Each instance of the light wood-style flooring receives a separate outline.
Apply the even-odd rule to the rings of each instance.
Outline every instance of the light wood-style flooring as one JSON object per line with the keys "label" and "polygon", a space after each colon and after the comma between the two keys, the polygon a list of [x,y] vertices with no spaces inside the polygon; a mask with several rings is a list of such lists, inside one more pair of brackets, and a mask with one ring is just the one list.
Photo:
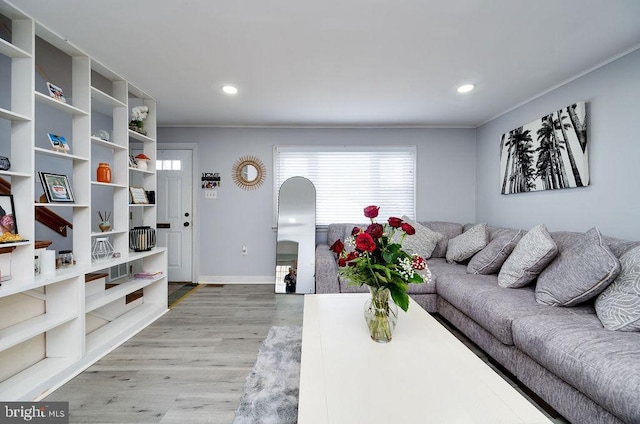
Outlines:
{"label": "light wood-style flooring", "polygon": [[257,357],[258,348],[272,325],[302,325],[303,295],[274,295],[272,285],[228,285],[217,287],[203,285],[198,288],[161,318],[46,398],[45,401],[69,401],[70,423],[159,423],[163,424],[232,423],[244,386],[245,380]]}
{"label": "light wood-style flooring", "polygon": [[[232,423],[244,387],[245,380],[256,360],[259,347],[272,325],[302,325],[304,298],[300,295],[273,294],[273,285],[236,285],[214,286],[202,285],[174,306],[168,313],[49,396],[44,401],[69,401],[70,423],[133,424],[156,423],[165,424]],[[484,353],[455,329],[441,322],[480,357],[494,367]],[[560,416],[551,422],[566,423]],[[496,369],[509,382],[509,377]]]}

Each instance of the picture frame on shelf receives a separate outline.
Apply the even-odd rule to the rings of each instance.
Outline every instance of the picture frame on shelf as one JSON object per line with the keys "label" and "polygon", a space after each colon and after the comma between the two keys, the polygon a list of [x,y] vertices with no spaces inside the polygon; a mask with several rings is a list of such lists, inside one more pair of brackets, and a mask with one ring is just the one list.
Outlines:
{"label": "picture frame on shelf", "polygon": [[137,168],[137,166],[135,158],[133,155],[129,155],[129,167],[132,168]]}
{"label": "picture frame on shelf", "polygon": [[131,203],[134,204],[149,204],[149,201],[145,190],[141,187],[129,187],[131,196]]}
{"label": "picture frame on shelf", "polygon": [[59,87],[55,85],[50,82],[46,82],[48,90],[50,97],[54,98],[54,99],[63,103],[66,103],[66,98],[64,97],[63,90]]}
{"label": "picture frame on shelf", "polygon": [[51,133],[47,133],[48,137],[54,151],[65,153],[70,153],[70,147],[66,140],[65,136],[59,136]]}
{"label": "picture frame on shelf", "polygon": [[44,172],[40,171],[38,174],[45,193],[46,198],[49,203],[75,203],[75,200],[71,186],[67,175]]}
{"label": "picture frame on shelf", "polygon": [[17,220],[15,214],[13,195],[9,194],[0,194],[0,231],[2,235],[8,233],[15,235],[18,234]]}

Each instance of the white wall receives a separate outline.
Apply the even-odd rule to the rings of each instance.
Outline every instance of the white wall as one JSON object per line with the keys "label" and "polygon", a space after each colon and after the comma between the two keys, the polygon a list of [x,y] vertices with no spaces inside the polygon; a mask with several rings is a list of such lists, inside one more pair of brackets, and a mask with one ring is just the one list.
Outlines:
{"label": "white wall", "polygon": [[[274,145],[384,145],[393,144],[417,146],[417,219],[422,220],[446,220],[472,223],[475,219],[475,129],[301,129],[199,128],[159,128],[158,143],[198,143],[197,174],[204,172],[220,172],[222,185],[215,200],[205,199],[202,190],[198,190],[199,206],[194,224],[194,232],[199,239],[196,250],[201,268],[193,273],[207,280],[241,282],[272,282],[274,277],[276,235],[273,229],[273,165],[272,150]],[[256,156],[264,162],[267,170],[265,183],[258,189],[249,191],[238,188],[232,180],[231,169],[236,160],[245,155]],[[243,244],[248,247],[248,255],[243,256],[241,250]],[[194,182],[199,188],[199,181]]]}
{"label": "white wall", "polygon": [[[550,230],[585,231],[596,225],[604,234],[627,239],[640,240],[640,226],[637,221],[640,216],[640,197],[637,192],[640,181],[640,77],[640,49],[518,108],[478,128],[477,135],[477,165],[476,214],[477,220],[505,226],[527,229],[544,222]],[[499,150],[501,134],[577,101],[587,101],[589,163],[591,183],[590,187],[505,195],[500,195],[499,166]]]}

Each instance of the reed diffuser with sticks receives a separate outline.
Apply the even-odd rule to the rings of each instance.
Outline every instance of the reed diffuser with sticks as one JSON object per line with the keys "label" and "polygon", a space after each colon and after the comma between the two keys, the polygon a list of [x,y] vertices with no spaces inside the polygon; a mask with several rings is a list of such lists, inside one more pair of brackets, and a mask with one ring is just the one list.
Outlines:
{"label": "reed diffuser with sticks", "polygon": [[107,211],[101,212],[103,211],[98,211],[99,218],[100,220],[99,227],[102,232],[106,232],[110,230],[112,226],[110,222],[111,212]]}

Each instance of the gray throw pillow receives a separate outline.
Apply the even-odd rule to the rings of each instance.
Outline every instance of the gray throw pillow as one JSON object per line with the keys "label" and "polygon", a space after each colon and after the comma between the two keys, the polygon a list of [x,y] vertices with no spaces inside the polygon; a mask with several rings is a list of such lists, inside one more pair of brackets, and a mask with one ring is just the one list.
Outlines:
{"label": "gray throw pillow", "polygon": [[556,244],[547,230],[545,224],[540,224],[527,232],[517,244],[511,254],[504,263],[498,275],[498,283],[501,287],[508,288],[517,288],[524,287],[535,279],[540,273],[553,259],[556,255],[558,251]]}
{"label": "gray throw pillow", "polygon": [[507,234],[501,235],[490,241],[486,247],[472,257],[467,267],[467,273],[488,275],[498,273],[503,264],[512,252],[517,244],[523,236],[523,231],[515,231],[511,234]]}
{"label": "gray throw pillow", "polygon": [[460,262],[470,258],[476,253],[485,247],[488,243],[488,233],[486,223],[482,223],[476,225],[459,235],[449,240],[446,255],[447,262],[451,263]]}
{"label": "gray throw pillow", "polygon": [[[430,258],[437,244],[443,237],[443,235],[428,228],[419,223],[412,220],[403,215],[402,220],[413,226],[415,230],[415,234],[410,236],[408,234],[405,238],[402,246],[407,253],[418,255],[426,259]],[[396,239],[397,235],[402,234],[401,230],[394,233],[394,239]]]}
{"label": "gray throw pillow", "polygon": [[443,238],[438,242],[432,254],[432,258],[445,258],[447,249],[448,241],[452,238],[459,235],[463,232],[463,224],[458,223],[439,221],[423,221],[421,224],[438,233],[442,234]]}
{"label": "gray throw pillow", "polygon": [[536,284],[535,297],[538,303],[554,306],[573,306],[595,297],[599,294],[616,278],[620,271],[620,263],[603,241],[600,233],[597,228],[593,228],[588,231],[573,238],[569,244],[560,246],[558,254],[554,260],[539,276]]}
{"label": "gray throw pillow", "polygon": [[600,294],[596,300],[595,304],[595,308],[597,315],[604,327],[610,330],[629,331],[640,331],[640,247],[636,247],[628,251],[620,258],[621,270],[615,281]]}

